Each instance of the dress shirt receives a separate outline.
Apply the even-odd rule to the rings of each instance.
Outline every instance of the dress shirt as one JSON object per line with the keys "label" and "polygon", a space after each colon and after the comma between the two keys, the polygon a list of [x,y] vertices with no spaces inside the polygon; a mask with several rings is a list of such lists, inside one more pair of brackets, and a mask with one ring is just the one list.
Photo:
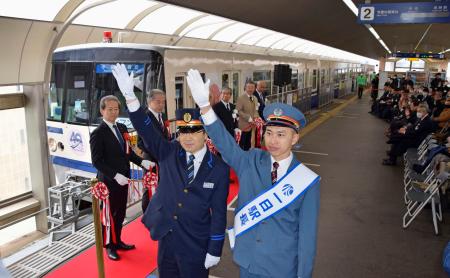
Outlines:
{"label": "dress shirt", "polygon": [[[113,126],[116,125],[117,127],[117,124],[113,123],[110,122],[104,119],[103,120],[109,127],[113,133],[116,137],[116,138],[119,142],[120,143],[122,144],[119,138],[117,137],[119,136],[116,132],[116,131]],[[125,141],[124,139],[123,141]]]}
{"label": "dress shirt", "polygon": [[207,150],[206,145],[204,145],[202,149],[201,149],[195,153],[186,152],[186,159],[187,163],[189,160],[189,156],[192,154],[193,154],[195,158],[194,161],[194,179],[199,169],[203,159],[205,155]]}

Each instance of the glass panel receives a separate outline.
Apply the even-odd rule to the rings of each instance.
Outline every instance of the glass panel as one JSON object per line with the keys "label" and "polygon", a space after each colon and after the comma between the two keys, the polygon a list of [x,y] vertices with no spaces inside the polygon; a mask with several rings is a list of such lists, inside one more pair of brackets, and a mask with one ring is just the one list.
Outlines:
{"label": "glass panel", "polygon": [[2,142],[0,145],[0,161],[2,161],[2,167],[0,167],[0,201],[11,198],[24,193],[31,191],[31,186],[29,168],[29,158],[27,141],[25,117],[25,108],[17,108],[15,109],[0,110],[0,138],[2,138]]}
{"label": "glass panel", "polygon": [[88,94],[91,87],[91,78],[92,74],[91,70],[92,66],[90,63],[71,63],[67,65],[67,90],[65,102],[65,121],[70,123],[88,124]]}
{"label": "glass panel", "polygon": [[[143,0],[133,0],[131,5],[129,0],[120,0],[95,7],[85,12],[75,19],[74,23],[77,24],[89,25],[123,29],[138,13],[158,3],[155,2]],[[75,14],[79,10],[99,0],[93,1],[85,1],[75,10]]]}
{"label": "glass panel", "polygon": [[235,104],[239,95],[239,74],[238,72],[234,72],[233,74],[232,87],[233,99],[233,101]]}
{"label": "glass panel", "polygon": [[420,59],[417,61],[412,61],[412,68],[421,68],[421,69],[425,68],[425,61]]}
{"label": "glass panel", "polygon": [[217,30],[222,27],[230,24],[231,20],[220,17],[214,16],[206,16],[196,21],[190,25],[184,30],[180,34],[180,36],[184,36],[205,39],[207,38]]}
{"label": "glass panel", "polygon": [[269,46],[275,42],[287,36],[287,35],[279,33],[274,33],[274,34],[270,36],[263,39],[256,44],[256,46],[264,47],[268,47]]}
{"label": "glass panel", "polygon": [[63,94],[64,90],[65,76],[65,64],[54,64],[52,68],[52,74],[50,86],[50,91],[48,97],[48,113],[47,120],[62,121]]}
{"label": "glass panel", "polygon": [[237,41],[237,43],[252,45],[256,43],[257,41],[270,34],[275,33],[275,32],[265,29],[262,28],[251,32],[247,34]]}
{"label": "glass panel", "polygon": [[180,109],[184,108],[183,101],[184,97],[184,76],[176,76],[175,79],[175,93],[176,109]]}
{"label": "glass panel", "polygon": [[408,68],[410,67],[410,63],[411,63],[409,60],[405,59],[401,59],[397,61],[395,65],[396,69],[398,67],[404,67]]}
{"label": "glass panel", "polygon": [[215,40],[227,42],[231,42],[235,41],[238,37],[251,30],[257,28],[254,26],[242,23],[237,23],[226,28],[213,37],[212,39]]}
{"label": "glass panel", "polygon": [[[95,82],[94,95],[92,99],[91,116],[91,124],[97,124],[101,123],[102,117],[100,111],[100,101],[103,96],[110,95],[115,95],[121,103],[121,107],[118,121],[126,124],[128,128],[132,128],[125,119],[128,119],[128,115],[125,108],[126,106],[125,100],[122,95],[117,85],[117,83],[111,72],[111,64],[97,64],[95,70],[96,73],[95,78]],[[134,92],[142,104],[143,98],[144,74],[144,64],[125,64],[129,73],[132,71],[134,72]]]}
{"label": "glass panel", "polygon": [[0,16],[14,17],[21,18],[40,20],[47,21],[52,21],[57,14],[61,9],[69,0],[61,0],[57,1],[53,0],[41,0],[37,1],[23,0],[15,0],[13,1],[2,1],[0,12]]}
{"label": "glass panel", "polygon": [[229,73],[223,73],[222,76],[222,88],[226,87],[230,87]]}
{"label": "glass panel", "polygon": [[139,22],[135,28],[135,30],[140,31],[156,33],[165,34],[172,34],[182,25],[186,22],[201,14],[200,12],[195,11],[183,8],[172,6],[164,6],[145,17],[141,22]]}
{"label": "glass panel", "polygon": [[395,62],[386,62],[385,65],[385,71],[394,71],[394,66]]}

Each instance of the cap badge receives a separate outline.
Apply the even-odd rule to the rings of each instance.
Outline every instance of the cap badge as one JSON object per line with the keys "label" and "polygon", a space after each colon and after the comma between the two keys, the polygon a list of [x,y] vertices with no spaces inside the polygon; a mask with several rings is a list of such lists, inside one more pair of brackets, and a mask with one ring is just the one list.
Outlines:
{"label": "cap badge", "polygon": [[280,108],[275,108],[273,114],[274,112],[274,115],[278,117],[283,115],[283,110]]}
{"label": "cap badge", "polygon": [[190,113],[185,113],[183,116],[183,118],[184,122],[189,123],[191,121],[192,117]]}

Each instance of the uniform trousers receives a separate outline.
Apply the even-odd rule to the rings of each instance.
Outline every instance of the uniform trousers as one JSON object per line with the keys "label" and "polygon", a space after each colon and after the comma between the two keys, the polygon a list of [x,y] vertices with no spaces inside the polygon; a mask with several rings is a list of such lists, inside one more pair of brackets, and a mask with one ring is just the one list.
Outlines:
{"label": "uniform trousers", "polygon": [[208,278],[209,274],[209,270],[204,267],[204,261],[193,262],[190,258],[183,257],[177,254],[177,248],[180,248],[175,239],[174,232],[170,232],[159,241],[158,242],[158,272],[160,278]]}

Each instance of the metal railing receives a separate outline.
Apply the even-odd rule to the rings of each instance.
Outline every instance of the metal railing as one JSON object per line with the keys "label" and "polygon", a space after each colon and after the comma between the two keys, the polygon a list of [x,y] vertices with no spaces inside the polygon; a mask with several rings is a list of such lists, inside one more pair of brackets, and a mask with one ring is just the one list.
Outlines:
{"label": "metal railing", "polygon": [[311,109],[311,97],[312,87],[307,87],[309,88],[298,89],[282,92],[277,94],[273,94],[266,97],[266,100],[268,103],[279,102],[287,104],[292,105],[301,110],[305,114],[309,113]]}

